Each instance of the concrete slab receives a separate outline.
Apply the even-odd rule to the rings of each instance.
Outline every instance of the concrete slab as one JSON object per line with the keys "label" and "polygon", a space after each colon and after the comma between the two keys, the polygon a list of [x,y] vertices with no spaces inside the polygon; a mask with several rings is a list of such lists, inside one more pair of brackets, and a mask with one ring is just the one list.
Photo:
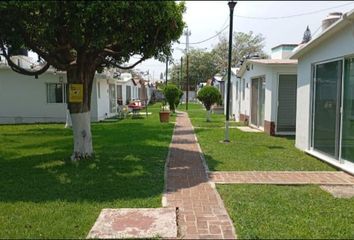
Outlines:
{"label": "concrete slab", "polygon": [[94,238],[98,239],[115,238],[177,238],[176,208],[122,208],[120,209],[103,209],[89,233],[87,238]]}
{"label": "concrete slab", "polygon": [[323,190],[328,192],[333,196],[337,198],[350,198],[354,197],[354,185],[345,186],[327,185],[322,185],[319,187]]}
{"label": "concrete slab", "polygon": [[253,128],[246,126],[240,126],[236,127],[236,128],[244,132],[260,132],[258,133],[262,132],[261,130]]}

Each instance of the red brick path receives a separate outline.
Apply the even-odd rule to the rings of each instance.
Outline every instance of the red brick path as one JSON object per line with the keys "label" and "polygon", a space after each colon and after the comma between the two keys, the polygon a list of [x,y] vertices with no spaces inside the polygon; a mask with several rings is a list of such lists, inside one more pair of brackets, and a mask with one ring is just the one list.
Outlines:
{"label": "red brick path", "polygon": [[221,199],[217,192],[208,181],[208,179],[199,148],[191,123],[188,117],[187,113],[178,113],[176,120],[177,121],[172,139],[166,170],[166,187],[164,196],[165,206],[172,207],[178,207],[178,237],[182,238],[191,239],[201,238],[202,239],[232,239],[236,238],[235,230]]}
{"label": "red brick path", "polygon": [[315,172],[307,171],[240,171],[238,172],[210,172],[209,175],[210,180],[216,183],[254,184],[310,184],[333,185],[354,185],[354,177],[344,172],[338,171],[319,171]]}

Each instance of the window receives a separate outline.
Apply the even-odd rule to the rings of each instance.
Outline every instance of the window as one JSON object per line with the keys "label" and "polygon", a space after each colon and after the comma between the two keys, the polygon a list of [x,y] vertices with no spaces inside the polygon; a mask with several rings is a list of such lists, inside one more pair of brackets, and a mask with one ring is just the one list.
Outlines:
{"label": "window", "polygon": [[236,84],[236,92],[235,96],[236,100],[238,100],[239,88],[239,81],[237,81]]}
{"label": "window", "polygon": [[129,103],[131,100],[131,86],[126,86],[126,104],[130,104]]}
{"label": "window", "polygon": [[245,79],[242,79],[242,100],[245,100]]}
{"label": "window", "polygon": [[101,96],[100,91],[101,93],[100,86],[100,82],[98,82],[97,85],[98,91],[97,89],[98,93],[98,98],[102,97]]}
{"label": "window", "polygon": [[65,86],[67,85],[60,83],[48,83],[46,84],[47,92],[47,103],[65,103],[66,101],[66,90]]}

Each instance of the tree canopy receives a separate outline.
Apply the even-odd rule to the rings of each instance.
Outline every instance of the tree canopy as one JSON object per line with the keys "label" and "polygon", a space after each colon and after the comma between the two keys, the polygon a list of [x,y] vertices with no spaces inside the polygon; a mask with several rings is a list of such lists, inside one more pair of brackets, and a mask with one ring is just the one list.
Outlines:
{"label": "tree canopy", "polygon": [[[213,54],[202,49],[192,49],[189,53],[189,71],[190,85],[193,86],[201,82],[204,82],[209,79],[213,77],[217,72],[217,70]],[[175,84],[179,82],[180,78],[180,73],[181,69],[180,62],[179,64],[175,64],[172,68],[170,72],[171,79]],[[183,56],[183,64],[182,69],[184,77],[180,83],[182,87],[186,85],[186,56]]]}
{"label": "tree canopy", "polygon": [[[236,66],[243,58],[252,55],[257,55],[262,58],[266,58],[267,56],[263,49],[265,44],[265,38],[260,34],[254,34],[251,30],[249,33],[237,32],[233,33],[232,60],[232,66]],[[224,34],[219,37],[219,41],[217,45],[213,48],[212,53],[217,66],[218,72],[225,72],[227,68],[228,64],[228,34]]]}
{"label": "tree canopy", "polygon": [[[171,55],[171,48],[172,42],[178,40],[182,33],[184,24],[182,15],[185,9],[184,2],[177,3],[173,1],[2,1],[0,5],[0,47],[10,66],[16,72],[29,75],[38,75],[46,71],[50,65],[56,68],[67,72],[67,81],[69,85],[76,84],[82,85],[83,98],[78,102],[68,102],[68,106],[71,116],[74,135],[74,158],[80,158],[92,155],[92,147],[90,123],[90,105],[93,82],[96,71],[105,67],[114,66],[124,69],[132,68],[146,59],[153,58],[162,59],[166,56]],[[20,48],[28,49],[37,53],[44,61],[39,64],[39,68],[29,69],[23,69],[12,61],[9,55],[9,49],[15,50]],[[122,66],[122,64],[128,62],[133,55],[141,55],[140,59],[130,66]]]}

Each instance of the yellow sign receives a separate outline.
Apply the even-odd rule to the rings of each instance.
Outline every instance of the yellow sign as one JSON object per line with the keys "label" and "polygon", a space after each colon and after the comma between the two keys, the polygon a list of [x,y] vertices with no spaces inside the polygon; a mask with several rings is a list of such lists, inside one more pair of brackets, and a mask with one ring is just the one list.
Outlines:
{"label": "yellow sign", "polygon": [[82,103],[83,101],[83,84],[69,84],[69,102],[74,103]]}

